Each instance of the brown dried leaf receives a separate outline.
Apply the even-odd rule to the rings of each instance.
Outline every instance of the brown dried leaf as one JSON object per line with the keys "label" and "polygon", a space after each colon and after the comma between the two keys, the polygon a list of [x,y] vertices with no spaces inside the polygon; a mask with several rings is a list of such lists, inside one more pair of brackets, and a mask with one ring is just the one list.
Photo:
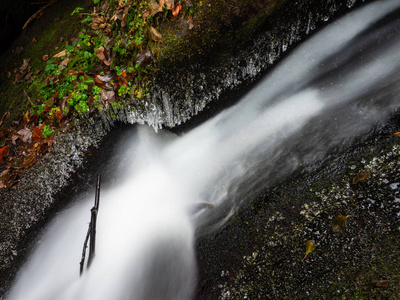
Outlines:
{"label": "brown dried leaf", "polygon": [[163,37],[162,36],[155,28],[151,26],[150,28],[150,32],[152,40],[156,42],[162,41]]}
{"label": "brown dried leaf", "polygon": [[[172,9],[174,6],[174,0],[164,0],[165,5],[167,10],[172,10]],[[161,6],[161,2],[160,0],[160,4]]]}
{"label": "brown dried leaf", "polygon": [[23,59],[23,65],[19,68],[21,73],[26,72],[24,71],[28,68],[29,62],[31,59],[29,58],[27,59]]}
{"label": "brown dried leaf", "polygon": [[193,19],[192,15],[189,15],[187,22],[188,28],[189,30],[193,29],[194,25],[193,23]]}
{"label": "brown dried leaf", "polygon": [[43,55],[42,59],[44,62],[48,61],[49,57],[49,55],[45,54],[47,55]]}
{"label": "brown dried leaf", "polygon": [[98,58],[103,61],[104,59],[105,61],[104,48],[102,45],[100,48],[99,46],[99,48],[95,50],[95,52]]}
{"label": "brown dried leaf", "polygon": [[64,58],[63,62],[62,60],[61,63],[59,64],[59,68],[60,70],[63,66],[67,66],[69,61],[69,57],[65,57],[67,58]]}
{"label": "brown dried leaf", "polygon": [[387,287],[390,282],[391,284],[391,281],[389,280],[379,280],[376,282],[376,286],[381,287]]}
{"label": "brown dried leaf", "polygon": [[366,179],[370,177],[371,173],[371,171],[369,170],[361,172],[360,173],[353,177],[352,183],[355,184],[359,183],[361,181]]}
{"label": "brown dried leaf", "polygon": [[116,100],[115,96],[115,92],[112,90],[108,91],[103,89],[100,94],[102,101],[103,105],[107,105],[109,103],[115,102]]}
{"label": "brown dried leaf", "polygon": [[148,4],[149,6],[150,14],[153,16],[159,12],[162,12],[163,10],[164,0],[160,0],[159,4],[156,0],[151,0]]}
{"label": "brown dried leaf", "polygon": [[136,62],[139,66],[143,67],[151,63],[153,57],[149,49],[145,49],[142,53],[137,54],[136,58]]}
{"label": "brown dried leaf", "polygon": [[54,55],[53,57],[58,58],[65,56],[66,56],[66,50],[64,50]]}
{"label": "brown dried leaf", "polygon": [[187,7],[193,7],[193,1],[191,0],[186,0],[186,2],[185,2]]}
{"label": "brown dried leaf", "polygon": [[20,130],[16,133],[22,136],[21,139],[22,141],[26,143],[30,143],[31,141],[32,135],[32,131],[30,129],[26,128]]}

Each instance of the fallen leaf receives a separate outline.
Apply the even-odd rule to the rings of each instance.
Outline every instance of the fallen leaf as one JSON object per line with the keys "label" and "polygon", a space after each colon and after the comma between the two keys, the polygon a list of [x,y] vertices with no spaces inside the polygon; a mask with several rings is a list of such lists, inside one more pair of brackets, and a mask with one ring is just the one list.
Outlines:
{"label": "fallen leaf", "polygon": [[[174,6],[174,0],[164,0],[165,6],[167,10],[172,10],[172,9]],[[161,6],[161,2],[160,0],[160,4]]]}
{"label": "fallen leaf", "polygon": [[191,0],[186,0],[186,2],[185,2],[187,7],[193,7],[193,1]]}
{"label": "fallen leaf", "polygon": [[316,246],[315,242],[312,240],[308,240],[306,243],[306,252],[304,258],[301,260],[304,261],[304,260],[307,256],[307,255],[315,250]]}
{"label": "fallen leaf", "polygon": [[59,69],[60,69],[64,66],[67,66],[69,61],[69,57],[67,57],[63,59],[59,65]]}
{"label": "fallen leaf", "polygon": [[193,23],[193,19],[192,15],[189,15],[187,22],[188,28],[189,30],[193,29],[194,25]]}
{"label": "fallen leaf", "polygon": [[174,17],[177,17],[180,12],[182,9],[182,5],[179,1],[176,5],[175,4],[172,10],[172,13]]}
{"label": "fallen leaf", "polygon": [[150,17],[150,12],[149,11],[145,11],[142,16],[143,20],[143,27],[145,24],[146,20],[149,15]]}
{"label": "fallen leaf", "polygon": [[23,65],[19,68],[21,73],[25,72],[25,71],[28,67],[30,59],[30,58],[26,59],[23,59]]}
{"label": "fallen leaf", "polygon": [[53,57],[58,58],[65,56],[66,56],[66,50],[64,50],[54,55],[53,56]]}
{"label": "fallen leaf", "polygon": [[12,134],[11,136],[11,140],[12,144],[16,145],[16,141],[19,137],[20,136],[16,134]]}
{"label": "fallen leaf", "polygon": [[162,12],[163,10],[164,0],[160,0],[159,3],[155,0],[151,0],[150,3],[148,3],[151,16],[153,16],[159,12]]}
{"label": "fallen leaf", "polygon": [[142,53],[137,54],[136,59],[136,63],[141,67],[143,67],[151,63],[153,57],[149,49],[145,49]]}
{"label": "fallen leaf", "polygon": [[95,52],[98,58],[103,61],[104,59],[105,61],[104,48],[102,45],[100,48],[99,46],[99,48],[95,50]]}
{"label": "fallen leaf", "polygon": [[100,93],[101,99],[104,106],[105,104],[105,106],[109,103],[115,102],[116,100],[115,96],[115,92],[112,90],[108,91],[103,89]]}
{"label": "fallen leaf", "polygon": [[40,128],[41,127],[35,127],[33,130],[33,136],[32,134],[33,139],[35,142],[39,142],[42,138],[42,132]]}
{"label": "fallen leaf", "polygon": [[379,280],[376,282],[376,286],[380,287],[384,287],[388,286],[388,284],[392,281],[388,280]]}
{"label": "fallen leaf", "polygon": [[49,55],[45,54],[47,55],[43,55],[42,59],[44,62],[48,61],[49,57]]}
{"label": "fallen leaf", "polygon": [[367,171],[363,171],[358,174],[357,175],[353,177],[352,183],[355,184],[359,183],[361,181],[366,179],[370,177],[371,173],[371,171],[369,170],[365,170]]}
{"label": "fallen leaf", "polygon": [[2,146],[4,147],[0,148],[0,163],[4,162],[3,161],[3,158],[7,157],[7,156],[9,153],[10,147],[8,146]]}
{"label": "fallen leaf", "polygon": [[392,136],[395,136],[400,137],[400,129],[399,131],[393,134]]}
{"label": "fallen leaf", "polygon": [[336,232],[337,233],[345,231],[346,227],[346,223],[348,218],[352,216],[347,216],[339,215],[335,217],[332,222],[332,232]]}
{"label": "fallen leaf", "polygon": [[162,36],[155,28],[151,26],[150,28],[150,32],[152,40],[156,42],[162,41]]}
{"label": "fallen leaf", "polygon": [[31,141],[32,135],[32,131],[30,129],[26,128],[20,130],[16,133],[22,136],[21,139],[22,141],[26,143],[30,143]]}

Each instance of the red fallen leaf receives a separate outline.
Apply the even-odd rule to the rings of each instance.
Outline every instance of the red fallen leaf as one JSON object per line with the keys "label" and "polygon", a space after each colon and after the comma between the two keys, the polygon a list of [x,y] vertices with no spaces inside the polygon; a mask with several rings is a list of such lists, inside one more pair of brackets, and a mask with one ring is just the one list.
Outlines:
{"label": "red fallen leaf", "polygon": [[64,116],[62,112],[58,110],[56,110],[55,113],[55,115],[58,121],[61,122],[61,121],[63,117]]}
{"label": "red fallen leaf", "polygon": [[10,147],[8,146],[2,146],[4,147],[0,148],[0,163],[4,162],[3,161],[3,157],[4,159],[9,153]]}
{"label": "red fallen leaf", "polygon": [[40,128],[41,127],[35,127],[33,130],[33,140],[36,142],[40,142],[40,141],[42,138],[42,132]]}
{"label": "red fallen leaf", "polygon": [[182,5],[179,1],[172,9],[172,13],[174,17],[177,17],[180,12],[182,9]]}
{"label": "red fallen leaf", "polygon": [[125,85],[123,86],[128,86],[128,81],[124,78],[126,78],[126,74],[124,70],[119,77],[118,75],[118,82],[119,86]]}

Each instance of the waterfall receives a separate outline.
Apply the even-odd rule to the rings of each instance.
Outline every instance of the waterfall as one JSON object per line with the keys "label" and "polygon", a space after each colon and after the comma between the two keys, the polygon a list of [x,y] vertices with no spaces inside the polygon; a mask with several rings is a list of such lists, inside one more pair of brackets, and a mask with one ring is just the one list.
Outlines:
{"label": "waterfall", "polygon": [[7,299],[39,300],[88,299],[159,299],[186,300],[192,298],[196,280],[196,265],[193,246],[196,234],[204,234],[223,225],[235,211],[257,194],[261,189],[287,177],[300,168],[308,169],[331,153],[348,146],[357,138],[367,135],[386,122],[388,117],[400,107],[400,32],[400,4],[398,0],[387,0],[374,2],[336,21],[301,45],[255,86],[236,104],[194,129],[180,136],[164,131],[156,133],[147,126],[135,126],[120,142],[116,172],[104,172],[113,176],[112,184],[101,191],[97,231],[96,255],[90,268],[79,277],[79,263],[93,196],[83,195],[57,217],[38,240],[36,248],[17,278]]}

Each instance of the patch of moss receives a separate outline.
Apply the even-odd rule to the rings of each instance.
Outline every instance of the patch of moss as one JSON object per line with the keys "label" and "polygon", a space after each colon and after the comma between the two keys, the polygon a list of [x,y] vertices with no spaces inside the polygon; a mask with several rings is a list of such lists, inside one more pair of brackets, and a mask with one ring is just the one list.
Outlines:
{"label": "patch of moss", "polygon": [[[33,82],[38,81],[43,82],[44,78],[42,74],[36,74],[36,71],[44,69],[45,65],[42,57],[47,54],[51,56],[59,52],[65,48],[65,42],[81,25],[76,22],[76,18],[71,17],[71,13],[76,6],[88,6],[91,2],[87,0],[75,0],[71,1],[60,1],[45,9],[42,17],[33,21],[21,35],[13,44],[9,50],[0,57],[0,116],[9,110],[11,114],[7,121],[9,123],[18,119],[32,106],[24,92],[25,91],[31,96],[41,88],[34,84],[28,88],[26,80],[20,83],[14,84],[15,74],[22,65],[24,59],[30,58],[29,65],[33,73],[31,78]],[[61,37],[64,37],[65,41],[61,41]]]}

